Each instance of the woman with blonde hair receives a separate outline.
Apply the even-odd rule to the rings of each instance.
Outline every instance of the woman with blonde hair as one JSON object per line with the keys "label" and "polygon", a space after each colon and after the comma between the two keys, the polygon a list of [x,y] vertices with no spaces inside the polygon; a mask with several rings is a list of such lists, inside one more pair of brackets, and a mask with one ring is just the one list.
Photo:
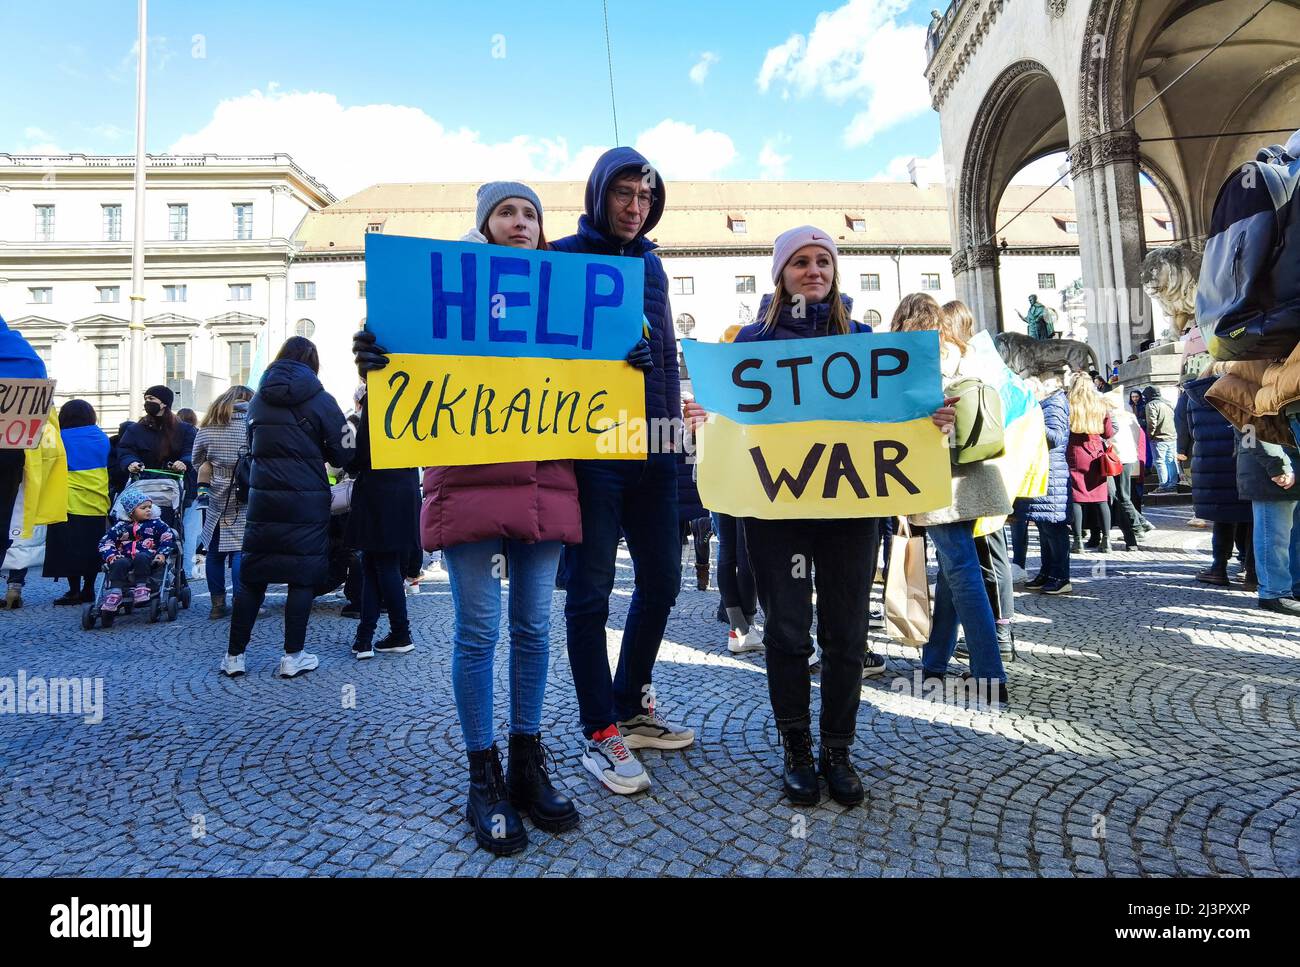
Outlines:
{"label": "woman with blonde hair", "polygon": [[1086,373],[1077,373],[1071,382],[1068,393],[1070,412],[1070,438],[1067,448],[1067,463],[1070,470],[1072,513],[1072,553],[1083,552],[1082,535],[1084,523],[1084,505],[1091,505],[1100,519],[1098,554],[1110,553],[1111,516],[1109,506],[1108,480],[1100,458],[1115,430],[1106,401],[1098,391],[1091,376]]}
{"label": "woman with blonde hair", "polygon": [[211,403],[200,424],[194,441],[193,462],[196,467],[209,463],[208,504],[202,530],[206,550],[205,571],[211,601],[210,620],[216,620],[227,615],[225,581],[225,568],[228,560],[231,568],[231,599],[239,590],[241,555],[246,509],[233,495],[233,474],[241,452],[247,445],[247,410],[254,393],[248,386],[237,385],[230,388]]}
{"label": "woman with blonde hair", "polygon": [[[913,526],[924,527],[935,548],[940,567],[931,633],[922,651],[922,673],[925,678],[944,678],[955,650],[958,623],[964,627],[971,674],[991,696],[995,687],[999,704],[1008,701],[1005,675],[997,641],[996,620],[985,586],[974,536],[974,525],[977,518],[1009,515],[1013,506],[997,465],[984,461],[952,467],[952,502],[942,509],[908,517]],[[938,331],[940,339],[940,370],[945,391],[957,381],[970,377],[991,381],[994,376],[981,358],[966,352],[968,337],[959,314],[943,312],[933,298],[921,292],[906,296],[894,314],[890,331]]]}

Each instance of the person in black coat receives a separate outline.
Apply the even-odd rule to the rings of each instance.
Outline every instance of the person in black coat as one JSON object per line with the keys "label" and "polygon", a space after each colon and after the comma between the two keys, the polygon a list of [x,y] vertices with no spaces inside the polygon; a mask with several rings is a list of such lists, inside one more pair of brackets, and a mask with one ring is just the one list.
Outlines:
{"label": "person in black coat", "polygon": [[[145,470],[160,470],[185,474],[188,481],[191,473],[193,443],[197,432],[195,427],[178,419],[171,409],[174,399],[173,391],[164,385],[155,385],[145,390],[144,397],[145,416],[139,421],[123,427],[116,451],[118,469],[132,475]],[[183,508],[163,508],[162,518],[171,526],[176,526]]]}
{"label": "person in black coat", "polygon": [[684,549],[689,536],[693,541],[698,589],[702,591],[708,589],[710,566],[709,544],[712,531],[712,522],[708,512],[702,505],[695,480],[693,461],[689,461],[684,451],[676,455],[678,484],[678,514],[681,544]]}
{"label": "person in black coat", "polygon": [[1233,427],[1204,396],[1218,378],[1217,373],[1185,382],[1175,413],[1178,460],[1190,464],[1194,515],[1213,524],[1211,567],[1195,575],[1198,581],[1219,586],[1229,586],[1227,570],[1235,545],[1245,568],[1245,588],[1257,590],[1252,541],[1252,508],[1250,502],[1239,498]]}
{"label": "person in black coat", "polygon": [[[419,534],[419,480],[416,468],[374,469],[371,464],[370,433],[363,394],[357,401],[359,420],[355,456],[347,468],[354,481],[344,540],[349,547],[360,550],[362,558],[362,582],[360,622],[352,648],[354,658],[370,659],[376,653],[405,653],[412,650],[404,584],[404,575],[413,535]],[[371,643],[380,614],[381,601],[388,613],[389,633],[378,641]]]}
{"label": "person in black coat", "polygon": [[296,336],[288,339],[264,374],[248,410],[250,484],[241,561],[240,589],[235,595],[228,651],[220,670],[230,676],[244,674],[244,653],[269,583],[289,585],[285,613],[285,655],[280,664],[281,677],[291,677],[319,666],[316,657],[303,651],[309,614],[318,588],[329,580],[329,536],[331,493],[325,465],[346,466],[352,459],[352,446],[343,442],[345,419],[336,401],[324,390],[318,378],[319,358],[315,345],[308,339]]}

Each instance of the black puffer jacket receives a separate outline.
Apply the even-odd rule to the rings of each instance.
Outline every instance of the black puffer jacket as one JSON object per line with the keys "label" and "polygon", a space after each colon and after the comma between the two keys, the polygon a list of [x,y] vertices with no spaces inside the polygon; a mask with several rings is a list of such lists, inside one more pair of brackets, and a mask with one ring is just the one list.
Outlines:
{"label": "black puffer jacket", "polygon": [[250,583],[279,583],[320,587],[328,582],[330,489],[324,463],[345,466],[352,458],[352,448],[343,444],[345,417],[334,399],[326,393],[315,374],[302,363],[282,360],[269,365],[247,410],[251,457],[250,490],[242,552],[241,579]]}
{"label": "black puffer jacket", "polygon": [[355,478],[344,540],[350,548],[369,552],[419,552],[419,521],[420,499],[418,470],[414,468],[390,469],[374,469],[371,464],[369,421],[363,414],[357,433],[357,447],[352,463],[346,468]]}

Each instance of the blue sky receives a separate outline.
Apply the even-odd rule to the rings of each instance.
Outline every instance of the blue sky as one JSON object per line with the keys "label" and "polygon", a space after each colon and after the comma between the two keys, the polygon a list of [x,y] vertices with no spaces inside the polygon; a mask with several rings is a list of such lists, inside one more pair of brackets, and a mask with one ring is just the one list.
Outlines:
{"label": "blue sky", "polygon": [[[460,4],[398,0],[296,3],[232,0],[202,5],[174,0],[152,0],[148,150],[288,151],[340,195],[382,180],[579,177],[599,150],[613,142],[600,0]],[[888,173],[904,178],[906,157],[934,155],[939,146],[937,115],[928,107],[922,48],[931,3],[892,0],[714,3],[674,0],[649,4],[610,0],[610,21],[621,141],[641,146],[670,178],[866,179]],[[0,108],[0,151],[52,150],[121,154],[133,151],[135,3],[130,0],[67,0],[43,5],[4,0],[0,33],[10,39],[0,72],[8,96]]]}

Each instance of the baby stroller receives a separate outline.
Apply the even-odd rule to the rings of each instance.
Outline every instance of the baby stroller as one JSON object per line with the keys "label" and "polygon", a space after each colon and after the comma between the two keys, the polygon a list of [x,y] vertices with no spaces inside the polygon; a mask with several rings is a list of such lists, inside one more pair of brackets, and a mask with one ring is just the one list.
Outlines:
{"label": "baby stroller", "polygon": [[[137,605],[127,595],[116,612],[104,612],[101,607],[109,589],[108,566],[102,567],[94,602],[84,605],[81,618],[82,629],[91,631],[98,621],[104,628],[110,628],[118,616],[132,614],[137,607],[146,608],[150,624],[157,622],[165,612],[168,621],[174,621],[181,607],[189,609],[192,595],[181,559],[184,545],[183,517],[184,475],[158,470],[145,470],[132,476],[129,488],[148,494],[153,504],[153,518],[164,519],[172,534],[171,547],[162,564],[153,566],[148,586],[151,594],[147,603]],[[129,519],[124,511],[119,494],[110,511],[111,519],[117,521]]]}

